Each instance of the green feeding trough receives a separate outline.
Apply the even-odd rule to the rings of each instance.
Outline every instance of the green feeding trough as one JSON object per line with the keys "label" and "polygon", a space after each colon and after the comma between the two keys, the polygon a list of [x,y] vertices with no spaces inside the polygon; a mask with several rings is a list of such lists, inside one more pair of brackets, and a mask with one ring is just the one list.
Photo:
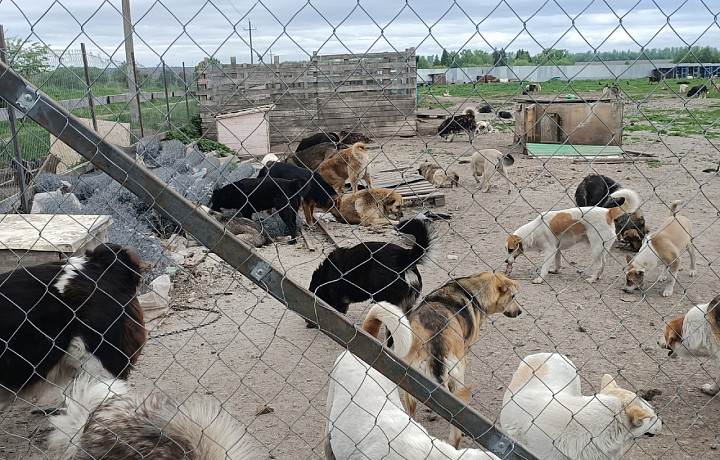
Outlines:
{"label": "green feeding trough", "polygon": [[526,146],[527,154],[533,157],[548,158],[574,158],[581,157],[585,158],[602,157],[622,157],[624,153],[621,147],[614,145],[585,145],[528,143]]}

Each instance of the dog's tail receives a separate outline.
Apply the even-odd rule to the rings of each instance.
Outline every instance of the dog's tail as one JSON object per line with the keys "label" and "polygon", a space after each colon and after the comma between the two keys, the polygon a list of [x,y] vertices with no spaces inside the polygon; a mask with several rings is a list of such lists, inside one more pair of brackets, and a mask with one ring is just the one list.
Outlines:
{"label": "dog's tail", "polygon": [[711,330],[714,336],[720,341],[720,294],[711,301],[707,308],[707,315],[708,321],[711,326]]}
{"label": "dog's tail", "polygon": [[412,346],[413,334],[409,321],[403,312],[401,308],[388,302],[382,302],[373,304],[365,319],[363,325],[363,329],[377,339],[382,325],[385,325],[393,339],[393,349],[398,356],[405,357],[407,356]]}
{"label": "dog's tail", "polygon": [[408,267],[416,264],[420,264],[429,258],[433,258],[438,238],[437,233],[432,226],[430,220],[416,218],[402,221],[398,224],[397,229],[401,233],[412,235],[415,239],[413,247],[410,251],[408,259]]}
{"label": "dog's tail", "polygon": [[608,212],[610,216],[613,220],[625,213],[630,214],[637,210],[641,204],[639,196],[635,191],[628,189],[621,189],[609,195],[617,201],[620,205],[609,209]]}
{"label": "dog's tail", "polygon": [[477,116],[475,109],[469,107],[465,109],[463,113],[465,115],[472,115],[473,118],[476,118]]}
{"label": "dog's tail", "polygon": [[682,200],[676,200],[671,203],[669,208],[670,210],[670,216],[674,216],[676,214],[677,210],[677,208],[683,204],[685,202]]}
{"label": "dog's tail", "polygon": [[514,157],[509,153],[502,157],[502,163],[503,167],[510,167],[515,164],[514,163]]}
{"label": "dog's tail", "polygon": [[362,142],[355,142],[351,147],[351,152],[354,154],[356,154],[358,150],[364,150],[366,146],[366,144]]}

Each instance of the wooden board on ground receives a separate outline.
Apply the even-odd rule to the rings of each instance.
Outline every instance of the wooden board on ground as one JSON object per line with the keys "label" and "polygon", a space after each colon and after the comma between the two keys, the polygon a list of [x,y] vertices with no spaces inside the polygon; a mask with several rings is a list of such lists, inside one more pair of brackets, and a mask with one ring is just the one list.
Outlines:
{"label": "wooden board on ground", "polygon": [[[415,168],[411,167],[399,167],[398,169],[392,170],[385,170],[372,174],[373,188],[387,188],[392,189],[402,196],[405,206],[412,206],[420,204],[424,204],[427,206],[443,206],[445,203],[445,197],[443,193],[439,192],[435,186],[426,181],[424,177],[417,173]],[[359,182],[364,185],[363,181]],[[348,182],[345,186],[349,186]]]}

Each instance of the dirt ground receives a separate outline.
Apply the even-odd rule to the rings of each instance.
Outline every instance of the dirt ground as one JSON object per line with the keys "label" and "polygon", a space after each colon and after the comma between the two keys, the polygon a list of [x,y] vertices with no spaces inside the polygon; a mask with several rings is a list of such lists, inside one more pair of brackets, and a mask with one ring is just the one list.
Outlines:
{"label": "dirt ground", "polygon": [[[529,354],[556,350],[569,356],[580,371],[584,394],[597,392],[602,374],[615,375],[622,386],[638,391],[661,390],[651,403],[664,421],[662,432],[653,438],[641,438],[625,457],[634,459],[657,458],[688,459],[715,458],[720,426],[719,401],[700,392],[699,386],[719,377],[715,359],[671,359],[657,344],[665,320],[685,313],[694,303],[706,303],[718,294],[718,276],[713,267],[720,248],[717,237],[720,196],[716,175],[701,172],[719,161],[717,147],[704,138],[665,137],[639,131],[625,147],[654,154],[659,162],[604,164],[574,163],[569,159],[547,160],[530,159],[516,151],[511,192],[502,177],[494,176],[490,193],[478,193],[468,165],[457,162],[474,151],[465,136],[457,136],[452,144],[432,137],[387,139],[371,151],[373,170],[414,165],[429,159],[460,173],[460,188],[444,189],[447,205],[429,210],[451,214],[451,221],[434,223],[440,237],[438,257],[420,268],[426,293],[454,277],[486,270],[504,270],[504,237],[543,211],[571,207],[576,185],[590,172],[604,173],[640,194],[648,226],[655,229],[668,215],[667,203],[681,198],[687,202],[681,213],[693,220],[698,257],[698,276],[690,279],[687,256],[673,295],[664,299],[657,284],[644,295],[623,293],[625,252],[614,248],[601,279],[589,285],[577,271],[588,266],[587,246],[578,245],[564,252],[563,270],[541,286],[530,284],[542,256],[534,251],[516,262],[512,276],[522,284],[518,297],[524,313],[517,318],[495,317],[486,322],[470,356],[466,381],[473,385],[473,407],[492,420],[498,421],[503,393],[521,359]],[[171,302],[178,307],[152,334],[131,380],[137,392],[163,391],[180,401],[196,398],[214,398],[243,423],[269,458],[296,460],[322,457],[328,375],[342,347],[316,330],[306,329],[304,320],[211,256],[175,276]],[[0,416],[0,459],[43,459],[49,425],[41,414],[27,414],[35,405],[20,402]],[[300,284],[308,286],[313,270],[333,248],[320,231],[309,235],[318,250],[310,252],[306,246],[281,244],[259,249],[259,253]],[[360,228],[332,222],[327,225],[342,247],[369,240],[398,241],[390,228]],[[513,135],[507,132],[476,137],[474,148],[513,149]],[[435,435],[446,437],[449,427],[445,420],[423,409],[420,421]],[[366,303],[352,306],[348,315],[358,324],[369,307]],[[673,101],[650,101],[649,107],[671,107]],[[36,405],[50,408],[60,400],[47,398]],[[192,260],[203,255],[203,247],[191,247]],[[256,416],[256,410],[265,404],[274,411]],[[422,209],[406,208],[406,218]],[[191,331],[156,337],[187,328]],[[709,100],[692,102],[699,105],[713,103]]]}

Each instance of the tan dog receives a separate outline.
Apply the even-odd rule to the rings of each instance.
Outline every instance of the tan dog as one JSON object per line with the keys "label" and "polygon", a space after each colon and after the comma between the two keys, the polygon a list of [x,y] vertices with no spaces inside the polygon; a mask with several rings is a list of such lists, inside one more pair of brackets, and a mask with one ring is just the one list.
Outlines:
{"label": "tan dog", "polygon": [[459,176],[455,171],[449,170],[446,173],[438,164],[430,162],[423,162],[418,169],[418,173],[424,177],[429,182],[438,187],[451,188],[454,186],[459,186]]}
{"label": "tan dog", "polygon": [[[669,357],[689,357],[695,359],[699,357],[714,357],[720,367],[720,296],[716,296],[709,304],[697,305],[692,307],[686,315],[668,321],[664,328],[664,337],[658,343],[661,347],[669,350]],[[717,382],[701,385],[701,392],[714,396],[720,392],[720,387]]]}
{"label": "tan dog", "polygon": [[[493,314],[502,313],[509,317],[518,317],[522,312],[514,297],[520,287],[519,283],[500,274],[482,272],[477,274],[452,280],[431,293],[404,318],[402,309],[386,302],[372,305],[362,328],[376,338],[383,323],[391,331],[396,353],[404,357],[411,364],[446,387],[462,400],[469,403],[471,395],[469,389],[463,382],[470,347],[477,341],[481,327],[487,317]],[[411,417],[415,413],[417,400],[405,392],[406,407]],[[452,426],[449,443],[457,448],[461,439],[461,431]],[[410,327],[400,327],[402,321],[407,321]]]}
{"label": "tan dog", "polygon": [[402,211],[403,199],[400,194],[390,189],[382,188],[364,189],[352,194],[345,195],[340,197],[330,211],[339,221],[350,224],[361,224],[364,226],[368,226],[380,224],[387,224],[396,225],[400,222],[397,220],[391,220],[388,216],[392,215],[398,219],[402,217]]}
{"label": "tan dog", "polygon": [[353,192],[358,192],[358,182],[361,174],[366,184],[367,188],[372,188],[371,178],[368,170],[369,162],[369,157],[365,150],[365,143],[359,142],[346,149],[341,150],[321,164],[318,171],[329,184],[337,191],[339,195],[342,195],[345,189],[345,182],[350,179]]}
{"label": "tan dog", "polygon": [[[495,149],[482,149],[473,153],[471,160],[471,166],[476,183],[480,184],[479,187],[481,190],[484,186],[486,193],[490,191],[490,179],[497,170],[508,182],[511,188],[513,184],[509,177],[509,172],[514,163],[514,159],[512,155],[503,153]],[[479,177],[482,177],[482,183],[480,183]]]}
{"label": "tan dog", "polygon": [[625,292],[631,292],[642,288],[646,272],[653,269],[660,261],[666,266],[659,280],[665,279],[669,269],[670,275],[662,295],[666,297],[672,295],[678,272],[680,268],[681,256],[686,250],[690,256],[690,276],[695,276],[696,266],[694,247],[692,243],[693,234],[692,225],[689,219],[683,216],[675,215],[678,206],[682,204],[682,201],[674,201],[670,206],[671,215],[660,227],[657,232],[652,233],[646,237],[641,248],[634,258],[628,255],[626,259],[629,265],[625,268],[626,278]]}

